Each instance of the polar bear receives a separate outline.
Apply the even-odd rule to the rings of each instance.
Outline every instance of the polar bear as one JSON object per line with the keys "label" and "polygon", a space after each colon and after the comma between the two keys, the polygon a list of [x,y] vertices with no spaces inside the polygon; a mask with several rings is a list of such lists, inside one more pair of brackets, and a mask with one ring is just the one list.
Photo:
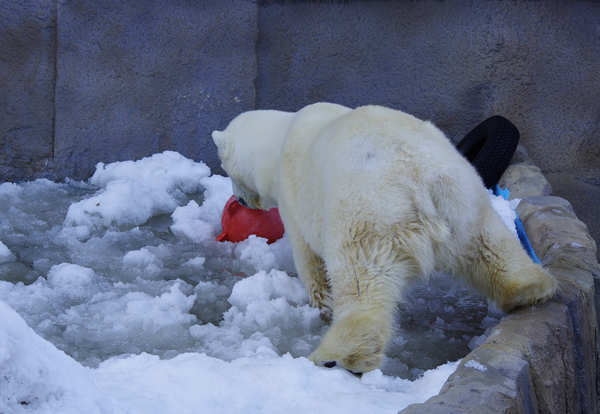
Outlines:
{"label": "polar bear", "polygon": [[354,373],[363,373],[379,367],[392,332],[396,306],[409,282],[442,271],[462,277],[506,311],[519,306],[543,302],[554,294],[557,284],[553,277],[532,261],[493,209],[486,190],[476,171],[436,126],[402,112],[378,106],[364,106],[353,110],[336,104],[318,103],[306,107],[295,113],[267,110],[245,112],[236,117],[225,130],[212,133],[224,169],[231,178],[236,198],[250,208],[267,209],[277,206],[290,241],[297,271],[309,294],[310,304],[332,315],[331,326],[310,358],[315,364],[327,367],[340,366]]}

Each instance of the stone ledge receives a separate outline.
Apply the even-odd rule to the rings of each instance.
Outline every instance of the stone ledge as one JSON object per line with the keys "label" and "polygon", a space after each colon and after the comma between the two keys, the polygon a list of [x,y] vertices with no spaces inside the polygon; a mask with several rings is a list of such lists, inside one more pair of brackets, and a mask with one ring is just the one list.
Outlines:
{"label": "stone ledge", "polygon": [[498,184],[502,188],[509,188],[510,192],[509,199],[521,198],[533,196],[548,196],[552,193],[552,188],[549,182],[543,174],[539,167],[535,165],[529,156],[526,147],[519,143],[510,164],[500,179]]}
{"label": "stone ledge", "polygon": [[505,317],[491,333],[486,342],[463,359],[455,373],[451,375],[439,394],[422,404],[411,405],[401,412],[405,414],[420,413],[571,413],[598,412],[598,349],[599,339],[597,314],[595,304],[595,287],[600,277],[600,267],[595,260],[596,246],[585,225],[578,220],[567,201],[556,197],[531,197],[521,201],[517,209],[533,247],[543,264],[559,281],[559,290],[555,298],[542,305],[518,310]]}

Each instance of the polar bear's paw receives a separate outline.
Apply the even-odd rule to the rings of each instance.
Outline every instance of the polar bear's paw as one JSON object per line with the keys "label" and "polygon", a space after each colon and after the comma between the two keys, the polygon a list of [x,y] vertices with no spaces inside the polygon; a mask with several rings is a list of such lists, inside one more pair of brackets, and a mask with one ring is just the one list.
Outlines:
{"label": "polar bear's paw", "polygon": [[539,266],[533,264],[527,271],[527,277],[519,278],[510,283],[510,287],[506,290],[506,294],[498,302],[499,307],[504,311],[507,312],[518,307],[540,304],[553,297],[558,286],[558,283],[555,278]]}
{"label": "polar bear's paw", "polygon": [[351,314],[339,321],[335,321],[327,332],[318,348],[309,357],[316,365],[330,368],[336,366],[341,367],[357,375],[373,370],[379,367],[383,359],[387,332],[386,326],[387,322],[381,315],[368,316]]}

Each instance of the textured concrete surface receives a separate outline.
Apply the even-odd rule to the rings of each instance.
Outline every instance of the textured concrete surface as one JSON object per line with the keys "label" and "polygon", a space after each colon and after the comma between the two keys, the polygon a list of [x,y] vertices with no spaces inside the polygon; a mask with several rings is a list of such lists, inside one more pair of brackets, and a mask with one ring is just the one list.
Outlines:
{"label": "textured concrete surface", "polygon": [[592,2],[441,2],[431,1],[409,2],[301,2],[268,4],[260,8],[259,74],[257,82],[258,107],[296,110],[309,103],[325,100],[352,106],[374,103],[397,108],[434,122],[457,141],[482,120],[494,114],[504,115],[516,124],[534,162],[544,171],[586,166],[600,169],[600,115],[598,69],[600,65],[600,4]]}
{"label": "textured concrete surface", "polygon": [[596,260],[596,246],[583,224],[576,217],[571,206],[566,200],[555,197],[531,197],[521,201],[517,210],[534,249],[545,267],[558,279],[560,286],[556,298],[542,305],[517,310],[504,318],[491,333],[486,342],[463,359],[458,369],[448,380],[439,394],[423,404],[412,405],[400,412],[404,414],[443,413],[471,413],[475,414],[520,413],[596,413],[599,406],[598,395],[599,342],[597,301],[595,296],[600,278],[600,268]]}
{"label": "textured concrete surface", "polygon": [[[22,2],[6,0],[1,3],[3,85],[22,86],[1,97],[3,109],[15,106],[7,103],[37,89],[54,90],[54,65],[56,69],[56,138],[48,132],[45,142],[55,140],[63,161],[94,165],[97,152],[121,158],[141,152],[136,146],[144,147],[146,156],[155,148],[195,147],[194,154],[213,158],[214,147],[198,145],[194,140],[207,141],[206,131],[223,125],[241,111],[256,108],[296,109],[322,99],[352,106],[375,103],[398,108],[435,122],[455,141],[463,137],[473,126],[492,114],[502,114],[518,125],[533,160],[545,173],[577,170],[581,180],[588,183],[599,176],[600,159],[600,81],[600,2],[442,2],[431,0],[416,2],[331,1],[291,2],[236,0],[229,2],[180,0],[155,2],[70,0],[29,0]],[[47,110],[14,113],[3,120],[28,126],[52,123],[53,116]],[[46,93],[41,100],[34,96],[29,103],[52,102],[54,93]],[[75,142],[91,147],[76,160]],[[23,88],[34,71],[40,80],[35,86]],[[41,52],[46,62],[27,58]],[[57,177],[69,170],[61,165]]]}
{"label": "textured concrete surface", "polygon": [[220,165],[210,134],[214,129],[224,128],[231,119],[241,112],[255,108],[254,80],[256,75],[255,45],[257,36],[256,5],[251,2],[239,0],[229,2],[180,0],[141,2],[133,0],[59,0],[58,5],[58,30],[56,108],[56,128],[54,176],[82,179],[91,175],[97,162],[136,159],[166,150],[173,150],[196,160],[203,160],[213,168]]}
{"label": "textured concrete surface", "polygon": [[[552,194],[570,200],[578,217],[587,224],[590,233],[597,242],[600,242],[600,172],[595,173],[598,175],[577,173],[577,169],[575,167],[570,171],[545,174],[551,184],[553,189]],[[600,251],[596,256],[600,261]],[[596,138],[600,141],[600,137]]]}
{"label": "textured concrete surface", "polygon": [[555,194],[572,200],[580,218],[589,224],[592,235],[600,241],[600,178],[600,6],[599,2],[448,2],[430,1],[408,2],[291,2],[263,1],[260,11],[259,70],[257,82],[257,101],[260,108],[295,110],[315,101],[328,101],[354,106],[372,103],[400,109],[436,123],[453,140],[458,141],[481,121],[494,114],[503,115],[516,125],[533,161],[543,173],[574,174],[575,190],[570,179],[549,179]]}
{"label": "textured concrete surface", "polygon": [[499,180],[498,185],[502,188],[506,188],[510,190],[509,199],[521,199],[526,197],[539,196],[547,196],[551,195],[552,191],[551,185],[542,172],[533,162],[529,156],[528,151],[523,144],[519,144],[510,162],[508,167]]}
{"label": "textured concrete surface", "polygon": [[2,0],[0,4],[0,181],[11,181],[37,177],[44,174],[53,157],[54,131],[54,103],[56,31],[56,2],[51,0],[36,0],[8,1]]}

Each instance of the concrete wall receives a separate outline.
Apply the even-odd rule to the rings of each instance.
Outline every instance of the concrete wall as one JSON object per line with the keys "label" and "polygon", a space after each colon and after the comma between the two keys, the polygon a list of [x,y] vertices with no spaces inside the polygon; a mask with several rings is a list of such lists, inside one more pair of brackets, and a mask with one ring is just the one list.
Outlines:
{"label": "concrete wall", "polygon": [[217,0],[202,1],[182,0],[156,1],[89,0],[59,1],[57,17],[57,37],[56,132],[54,166],[56,176],[70,175],[79,178],[89,176],[95,161],[135,159],[168,149],[177,151],[197,160],[204,159],[213,166],[219,165],[209,133],[241,112],[254,108],[255,94],[253,83],[257,70],[254,50],[257,36],[256,5],[245,1],[224,2]]}
{"label": "concrete wall", "polygon": [[433,121],[456,142],[476,124],[494,113],[504,115],[517,125],[532,159],[545,172],[557,195],[570,198],[579,217],[588,224],[595,239],[600,239],[600,102],[600,3],[594,2],[406,1],[311,1],[295,2],[239,0],[157,0],[145,2],[130,0],[2,0],[0,8],[0,181],[24,180],[39,177],[84,179],[91,175],[97,162],[136,159],[171,148],[194,160],[204,160],[215,172],[221,172],[210,132],[224,127],[237,113],[256,108],[295,110],[309,103],[323,100],[354,106],[373,103],[394,107]]}
{"label": "concrete wall", "polygon": [[0,181],[23,180],[44,172],[51,174],[47,164],[52,162],[54,142],[54,102],[56,71],[56,1],[24,0],[14,2],[4,1],[0,2]]}
{"label": "concrete wall", "polygon": [[259,42],[257,92],[258,107],[296,110],[309,103],[326,100],[354,107],[369,103],[380,104],[405,111],[433,122],[457,142],[478,123],[495,114],[503,115],[517,125],[530,156],[548,177],[556,194],[572,201],[579,217],[589,225],[593,236],[600,241],[600,101],[600,2],[542,2],[460,1],[350,2],[267,2],[259,11]]}
{"label": "concrete wall", "polygon": [[147,1],[41,0],[13,1],[3,0],[0,6],[0,181],[26,180],[39,177],[84,179],[92,174],[96,163],[140,158],[169,149],[216,167],[219,163],[210,135],[213,129],[224,128],[229,120],[241,112],[255,108],[257,5],[249,1],[191,0]]}

